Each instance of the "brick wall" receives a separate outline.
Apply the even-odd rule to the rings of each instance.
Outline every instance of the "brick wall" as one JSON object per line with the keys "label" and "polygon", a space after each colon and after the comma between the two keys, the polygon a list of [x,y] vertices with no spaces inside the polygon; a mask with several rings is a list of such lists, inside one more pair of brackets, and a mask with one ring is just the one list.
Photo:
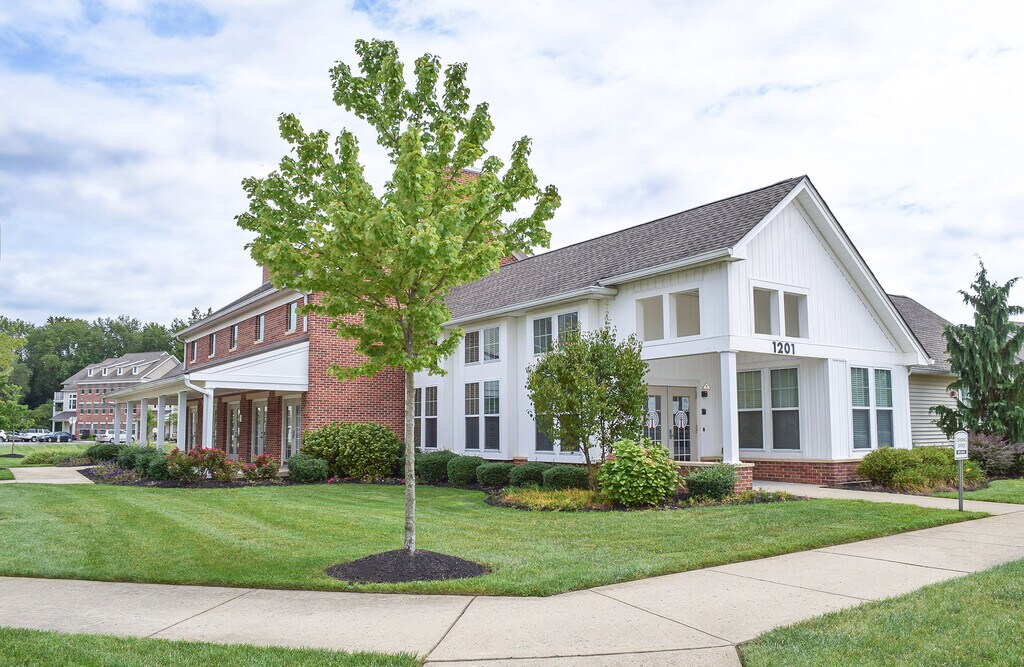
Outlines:
{"label": "brick wall", "polygon": [[856,472],[860,461],[797,461],[775,460],[757,460],[749,462],[754,463],[753,478],[758,480],[801,483],[818,485],[835,484],[860,479]]}
{"label": "brick wall", "polygon": [[[236,346],[232,349],[230,344],[232,326],[226,326],[216,330],[216,354],[210,358],[210,331],[195,340],[198,346],[195,363],[192,362],[192,341],[187,344],[185,354],[186,369],[199,369],[212,363],[218,363],[231,358],[260,350],[288,340],[298,340],[304,337],[303,320],[300,314],[295,330],[288,330],[288,303],[263,312],[265,320],[264,335],[262,341],[256,342],[256,335],[258,314],[238,323],[238,338]],[[293,302],[301,306],[304,300],[300,297]]]}

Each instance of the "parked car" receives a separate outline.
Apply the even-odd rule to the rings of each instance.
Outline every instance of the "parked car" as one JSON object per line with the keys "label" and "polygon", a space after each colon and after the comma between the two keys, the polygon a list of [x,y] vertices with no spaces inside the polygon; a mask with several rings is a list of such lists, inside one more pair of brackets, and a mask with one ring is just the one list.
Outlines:
{"label": "parked car", "polygon": [[47,434],[40,439],[41,442],[65,443],[70,442],[74,439],[70,433],[62,431],[57,432],[52,432]]}
{"label": "parked car", "polygon": [[8,438],[7,434],[4,430],[0,429],[0,442],[7,442]]}
{"label": "parked car", "polygon": [[45,436],[49,434],[48,430],[44,428],[30,428],[28,430],[16,435],[16,439],[20,439],[24,441],[36,442],[40,441]]}
{"label": "parked car", "polygon": [[115,438],[115,431],[112,429],[102,429],[97,431],[95,441],[98,443],[113,443],[118,444],[126,442],[125,431],[118,431]]}

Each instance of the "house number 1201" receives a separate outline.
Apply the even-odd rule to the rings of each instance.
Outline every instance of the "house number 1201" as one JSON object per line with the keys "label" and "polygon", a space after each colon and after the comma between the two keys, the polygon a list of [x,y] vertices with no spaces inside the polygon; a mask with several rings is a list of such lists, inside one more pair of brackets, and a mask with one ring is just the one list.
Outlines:
{"label": "house number 1201", "polygon": [[793,355],[796,353],[795,344],[787,342],[783,343],[784,342],[772,341],[773,351],[776,354],[784,354]]}

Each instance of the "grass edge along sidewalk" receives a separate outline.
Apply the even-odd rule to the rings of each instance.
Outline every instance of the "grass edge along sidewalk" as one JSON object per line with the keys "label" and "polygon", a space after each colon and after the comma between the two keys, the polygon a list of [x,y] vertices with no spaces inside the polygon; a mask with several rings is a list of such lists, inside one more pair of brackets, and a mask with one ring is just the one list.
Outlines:
{"label": "grass edge along sidewalk", "polygon": [[[1018,504],[1024,504],[1024,479],[1001,479],[991,481],[987,487],[971,491],[964,491],[964,500]],[[957,498],[957,491],[948,491],[932,494],[936,497],[951,498]]]}
{"label": "grass edge along sidewalk", "polygon": [[869,667],[956,665],[1024,665],[1024,644],[1020,641],[1024,633],[1024,560],[1018,560],[983,571],[928,586],[902,596],[871,602],[774,630],[740,646],[739,650],[745,667],[795,667],[848,664]]}

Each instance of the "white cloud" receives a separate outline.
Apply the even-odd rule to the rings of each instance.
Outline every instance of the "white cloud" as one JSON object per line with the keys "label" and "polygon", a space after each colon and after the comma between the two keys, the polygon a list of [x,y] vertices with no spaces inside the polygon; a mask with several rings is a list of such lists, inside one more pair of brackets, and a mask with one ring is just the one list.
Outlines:
{"label": "white cloud", "polygon": [[979,254],[998,278],[1019,272],[1020,235],[1024,96],[1016,82],[1024,68],[1024,39],[1018,31],[1024,9],[1017,3],[678,3],[658,2],[602,3],[357,2],[360,12],[336,2],[232,1],[188,7],[196,34],[156,35],[152,2],[35,3],[0,8],[0,203],[0,313],[39,321],[48,314],[115,315],[123,312],[165,322],[195,306],[219,306],[255,286],[259,273],[243,248],[247,237],[232,221],[246,207],[239,180],[271,170],[286,148],[277,137],[276,115],[296,111],[307,126],[360,131],[370,173],[382,180],[386,167],[364,125],[332,104],[326,70],[337,60],[353,61],[352,43],[358,36],[394,38],[408,63],[425,50],[468,63],[475,98],[489,100],[498,131],[491,147],[501,155],[524,132],[535,139],[535,166],[543,181],[557,183],[565,201],[552,227],[556,247],[798,174],[809,173],[887,290],[913,296],[953,320],[966,317],[956,291],[969,283]]}

